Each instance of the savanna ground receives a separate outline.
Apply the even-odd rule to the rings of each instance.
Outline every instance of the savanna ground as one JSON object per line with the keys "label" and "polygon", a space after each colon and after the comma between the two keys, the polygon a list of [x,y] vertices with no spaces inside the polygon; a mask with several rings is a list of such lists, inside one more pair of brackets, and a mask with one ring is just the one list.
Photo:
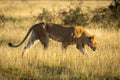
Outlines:
{"label": "savanna ground", "polygon": [[[120,30],[110,29],[96,28],[92,27],[95,25],[90,25],[90,27],[85,29],[90,33],[92,34],[96,34],[99,45],[99,49],[98,50],[94,52],[88,47],[86,47],[88,52],[89,57],[86,56],[81,54],[75,47],[75,45],[69,47],[66,53],[61,52],[61,43],[55,42],[57,41],[50,40],[50,45],[48,50],[44,52],[43,48],[40,43],[31,48],[27,54],[25,54],[24,58],[21,57],[21,53],[27,41],[20,47],[18,48],[9,48],[7,44],[10,41],[17,43],[21,41],[28,30],[30,26],[31,26],[36,23],[34,19],[30,18],[26,18],[25,16],[29,17],[34,14],[31,13],[27,14],[27,11],[32,8],[30,6],[34,3],[29,3],[23,7],[26,7],[24,8],[22,7],[22,3],[24,6],[24,3],[18,2],[19,6],[20,7],[14,7],[16,3],[12,3],[13,5],[9,5],[12,4],[8,2],[9,3],[0,2],[2,11],[9,15],[8,16],[14,15],[20,20],[13,22],[10,21],[5,24],[5,27],[0,29],[0,80],[119,80],[120,78]],[[24,12],[25,14],[20,13],[19,10]],[[17,12],[14,11],[14,8],[16,8]],[[9,9],[10,10],[12,11],[10,13]],[[37,5],[34,6],[37,7]]]}

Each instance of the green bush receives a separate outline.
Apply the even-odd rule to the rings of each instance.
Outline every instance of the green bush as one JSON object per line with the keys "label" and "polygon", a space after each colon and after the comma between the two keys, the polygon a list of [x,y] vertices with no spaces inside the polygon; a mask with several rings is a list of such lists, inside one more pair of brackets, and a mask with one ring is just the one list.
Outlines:
{"label": "green bush", "polygon": [[99,23],[101,27],[108,28],[120,28],[120,13],[118,8],[120,8],[120,2],[119,0],[119,4],[118,6],[116,0],[112,1],[115,3],[113,4],[115,5],[111,4],[107,7],[99,7],[95,9],[92,11],[93,17],[91,18],[91,22],[95,24],[96,22],[97,26]]}
{"label": "green bush", "polygon": [[[80,0],[78,3],[71,3],[67,8],[59,10],[57,14],[54,10],[53,8],[53,11],[50,11],[44,8],[43,9],[41,13],[40,12],[36,19],[40,21],[41,22],[57,23],[60,23],[65,25],[76,26],[76,25],[83,26],[87,26],[89,24],[94,24],[98,26],[96,27],[108,28],[120,28],[120,10],[119,12],[120,6],[120,1],[118,0],[118,3],[117,0],[114,0],[113,2],[114,4],[111,3],[108,7],[98,7],[93,10],[90,10],[90,8],[88,8],[87,13],[83,12],[81,7],[82,3]],[[93,26],[95,27],[97,26]]]}
{"label": "green bush", "polygon": [[70,7],[72,4],[69,6],[68,5],[68,9],[64,9],[60,10],[60,13],[59,14],[61,17],[62,22],[66,25],[80,25],[85,26],[87,23],[89,19],[89,18],[88,14],[85,14],[81,9],[81,4],[83,3],[80,2],[74,5],[75,6]]}

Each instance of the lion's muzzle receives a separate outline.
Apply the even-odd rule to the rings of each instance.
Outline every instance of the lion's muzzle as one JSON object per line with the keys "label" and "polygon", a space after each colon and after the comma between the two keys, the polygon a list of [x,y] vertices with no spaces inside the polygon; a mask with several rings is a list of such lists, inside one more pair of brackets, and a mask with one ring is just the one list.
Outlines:
{"label": "lion's muzzle", "polygon": [[93,51],[96,51],[96,48],[92,48]]}

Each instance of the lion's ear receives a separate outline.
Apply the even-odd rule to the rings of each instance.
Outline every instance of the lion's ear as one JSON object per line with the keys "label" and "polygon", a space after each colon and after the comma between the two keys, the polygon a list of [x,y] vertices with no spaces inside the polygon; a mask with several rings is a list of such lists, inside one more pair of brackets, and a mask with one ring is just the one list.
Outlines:
{"label": "lion's ear", "polygon": [[95,39],[95,34],[89,37],[90,41],[91,39]]}
{"label": "lion's ear", "polygon": [[91,41],[92,37],[93,36],[91,36],[87,38],[89,38]]}
{"label": "lion's ear", "polygon": [[41,23],[44,27],[46,24],[45,22],[41,22]]}
{"label": "lion's ear", "polygon": [[96,39],[95,33],[94,35],[93,33],[93,38]]}

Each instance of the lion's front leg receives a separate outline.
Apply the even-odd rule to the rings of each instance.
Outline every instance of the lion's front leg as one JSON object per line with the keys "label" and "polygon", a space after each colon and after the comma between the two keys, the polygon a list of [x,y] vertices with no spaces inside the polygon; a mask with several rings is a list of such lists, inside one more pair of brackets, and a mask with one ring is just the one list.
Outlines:
{"label": "lion's front leg", "polygon": [[79,51],[80,50],[81,53],[85,55],[87,55],[86,51],[85,50],[83,45],[77,44],[76,47]]}

